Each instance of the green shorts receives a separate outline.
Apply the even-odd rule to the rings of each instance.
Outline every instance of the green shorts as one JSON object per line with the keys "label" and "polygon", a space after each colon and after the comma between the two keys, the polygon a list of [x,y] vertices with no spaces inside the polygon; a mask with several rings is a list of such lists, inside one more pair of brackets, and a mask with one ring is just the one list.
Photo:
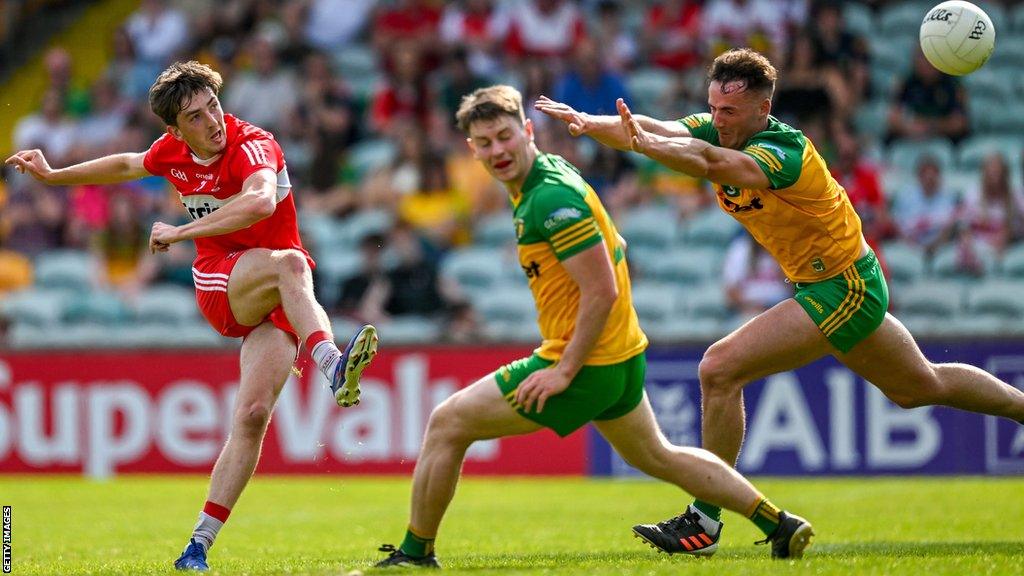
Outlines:
{"label": "green shorts", "polygon": [[796,283],[794,296],[834,347],[843,353],[848,352],[880,326],[885,316],[889,301],[888,289],[875,253],[871,251],[840,274],[824,281],[809,283]]}
{"label": "green shorts", "polygon": [[[521,407],[513,406],[519,414],[530,420],[553,430],[560,436],[565,437],[593,420],[611,420],[625,415],[637,407],[643,398],[646,367],[646,358],[644,352],[619,363],[600,366],[584,366],[564,392],[548,398],[541,414],[535,411],[525,412]],[[533,372],[549,367],[554,363],[535,354],[507,364],[495,372],[495,378],[500,390],[509,403],[513,405],[515,389]]]}

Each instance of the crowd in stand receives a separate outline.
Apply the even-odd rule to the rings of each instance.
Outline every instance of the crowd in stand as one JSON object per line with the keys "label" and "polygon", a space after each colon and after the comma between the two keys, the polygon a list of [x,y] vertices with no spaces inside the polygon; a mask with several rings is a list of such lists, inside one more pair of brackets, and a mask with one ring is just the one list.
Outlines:
{"label": "crowd in stand", "polygon": [[[955,192],[943,178],[951,168],[940,158],[922,155],[909,168],[916,176],[895,190],[886,185],[882,151],[887,144],[943,137],[955,143],[970,135],[968,96],[959,80],[936,72],[921,56],[893,86],[881,86],[873,74],[869,40],[850,29],[838,0],[672,0],[639,2],[547,0],[294,0],[145,0],[111,39],[107,70],[90,87],[76,84],[72,51],[52,47],[44,60],[49,83],[36,112],[17,123],[12,149],[41,148],[55,167],[118,151],[144,150],[164,128],[148,108],[147,89],[158,73],[174,59],[199,59],[224,75],[224,110],[273,132],[282,145],[302,217],[344,220],[372,210],[389,214],[393,224],[344,246],[309,245],[314,254],[343,250],[361,254],[362,267],[341,280],[327,303],[333,313],[371,321],[402,314],[443,315],[468,340],[477,321],[464,293],[438,270],[449,252],[473,245],[476,224],[507,209],[504,191],[477,165],[454,126],[454,112],[463,94],[497,81],[518,85],[530,103],[542,93],[588,113],[613,114],[615,98],[623,97],[640,112],[665,118],[706,110],[703,76],[708,61],[727,47],[751,46],[769,55],[780,71],[773,114],[803,130],[825,157],[861,215],[869,242],[880,252],[884,243],[898,238],[929,251],[951,241],[963,246],[963,266],[971,268],[978,245],[998,252],[1024,236],[1024,200],[1007,160],[1000,153],[985,158],[975,186]],[[104,264],[100,284],[130,297],[156,282],[190,284],[190,245],[176,243],[169,254],[152,257],[145,247],[153,220],[181,221],[185,216],[171,190],[159,177],[115,186],[48,187],[8,173],[0,215],[0,291],[30,285],[34,257],[61,247],[89,250]],[[582,169],[615,217],[646,206],[666,206],[683,222],[714,204],[707,184],[572,137],[541,114],[532,114],[540,149],[562,155]],[[723,283],[730,305],[741,314],[757,312],[790,294],[779,269],[742,234],[726,250]],[[884,130],[865,130],[858,113],[867,102],[889,101]],[[365,162],[370,142],[389,152]]]}

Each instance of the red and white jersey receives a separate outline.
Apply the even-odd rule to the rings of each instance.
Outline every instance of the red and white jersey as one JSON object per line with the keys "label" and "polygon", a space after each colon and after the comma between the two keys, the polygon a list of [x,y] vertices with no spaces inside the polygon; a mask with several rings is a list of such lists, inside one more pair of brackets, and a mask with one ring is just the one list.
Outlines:
{"label": "red and white jersey", "polygon": [[272,215],[246,228],[222,235],[196,238],[197,257],[234,252],[252,248],[285,249],[297,249],[308,255],[300,242],[295,205],[282,149],[270,133],[225,113],[226,135],[226,147],[222,153],[206,160],[195,157],[186,143],[166,134],[153,143],[144,158],[144,167],[149,173],[164,177],[175,187],[188,214],[194,221],[218,209],[240,192],[245,179],[260,169],[268,168],[277,172],[277,207]]}

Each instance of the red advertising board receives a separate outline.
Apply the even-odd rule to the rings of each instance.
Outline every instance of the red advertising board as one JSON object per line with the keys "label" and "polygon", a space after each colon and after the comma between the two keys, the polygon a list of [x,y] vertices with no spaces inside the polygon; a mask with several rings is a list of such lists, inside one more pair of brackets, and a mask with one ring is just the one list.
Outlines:
{"label": "red advertising board", "polygon": [[[6,354],[0,357],[0,472],[81,472],[94,476],[136,472],[209,472],[227,435],[239,373],[237,352],[134,351],[130,352],[75,352],[44,354]],[[321,376],[312,368],[289,380],[279,398],[265,442],[258,471],[262,473],[411,473],[431,408],[458,389],[467,386],[504,363],[530,353],[528,348],[482,348],[383,349],[362,380],[362,401],[356,408],[338,409]],[[562,440],[547,430],[526,436],[477,443],[470,449],[464,471],[471,474],[585,474],[585,436],[582,431]]]}

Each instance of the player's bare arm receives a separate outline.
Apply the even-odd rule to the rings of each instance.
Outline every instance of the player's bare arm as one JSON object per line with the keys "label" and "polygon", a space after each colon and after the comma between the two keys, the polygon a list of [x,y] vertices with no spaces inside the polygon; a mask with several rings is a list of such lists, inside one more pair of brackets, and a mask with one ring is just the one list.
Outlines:
{"label": "player's bare arm", "polygon": [[629,136],[632,150],[642,154],[673,170],[693,176],[707,179],[719,184],[748,189],[767,189],[770,185],[770,181],[754,159],[739,151],[712,145],[702,140],[686,136],[682,137],[668,137],[647,131],[631,112],[626,104],[620,99],[617,103],[620,115],[620,122]]}
{"label": "player's bare arm", "polygon": [[221,208],[201,218],[180,226],[174,226],[160,222],[154,223],[151,231],[150,244],[151,251],[165,251],[171,243],[202,237],[222,235],[246,228],[272,215],[276,209],[277,175],[272,169],[264,168],[254,173],[245,180],[241,192],[232,198]]}
{"label": "player's bare arm", "polygon": [[535,372],[526,378],[516,391],[516,400],[528,413],[536,402],[536,412],[542,412],[546,399],[564,391],[583,366],[586,359],[601,333],[618,295],[618,291],[612,266],[605,244],[602,242],[560,262],[578,286],[580,291],[580,300],[573,333],[559,361],[551,367]]}
{"label": "player's bare arm", "polygon": [[[623,130],[619,118],[613,115],[593,115],[577,111],[566,104],[555,101],[541,95],[533,107],[538,110],[566,124],[571,135],[575,137],[586,135],[607,146],[622,150],[631,150],[628,136]],[[641,115],[633,116],[647,132],[668,137],[687,137],[691,134],[682,123],[675,121],[665,121]],[[621,97],[617,102],[622,102]]]}
{"label": "player's bare arm", "polygon": [[48,163],[43,152],[37,149],[20,151],[5,160],[5,164],[13,166],[21,173],[26,173],[38,180],[49,185],[106,184],[135,180],[150,175],[143,165],[144,153],[123,153],[110,155],[59,169],[53,169]]}

